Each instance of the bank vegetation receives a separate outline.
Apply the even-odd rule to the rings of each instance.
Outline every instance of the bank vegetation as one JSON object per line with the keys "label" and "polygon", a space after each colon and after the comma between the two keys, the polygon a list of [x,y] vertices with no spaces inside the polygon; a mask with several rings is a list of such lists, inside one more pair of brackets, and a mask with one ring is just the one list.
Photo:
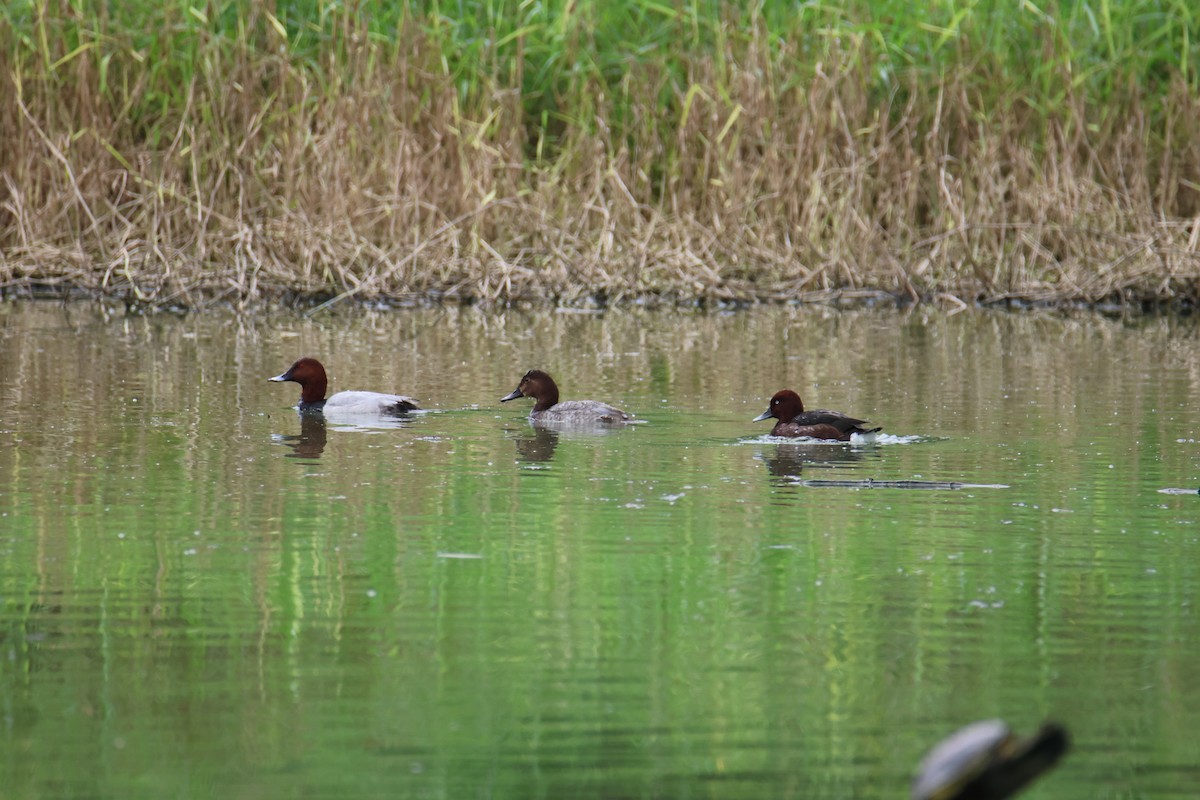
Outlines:
{"label": "bank vegetation", "polygon": [[150,306],[201,306],[212,303],[406,301],[599,303],[780,301],[879,296],[948,302],[1193,303],[1200,298],[1200,14],[1185,0],[1032,3],[952,0],[935,4],[855,0],[839,6],[808,3],[461,0],[457,3],[290,2],[11,0],[0,12],[0,283],[7,294],[78,291],[116,296]]}

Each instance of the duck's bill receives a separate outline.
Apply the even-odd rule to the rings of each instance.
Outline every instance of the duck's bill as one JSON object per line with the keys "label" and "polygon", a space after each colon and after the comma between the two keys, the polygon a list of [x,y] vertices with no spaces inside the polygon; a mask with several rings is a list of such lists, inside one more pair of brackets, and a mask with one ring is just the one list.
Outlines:
{"label": "duck's bill", "polygon": [[768,409],[756,417],[751,421],[755,422],[759,422],[768,419],[772,417],[772,413],[770,409]]}
{"label": "duck's bill", "polygon": [[507,395],[501,398],[500,402],[505,402],[516,399],[522,397],[519,387]]}
{"label": "duck's bill", "polygon": [[288,373],[286,372],[279,375],[267,379],[272,382],[286,382],[288,379]]}

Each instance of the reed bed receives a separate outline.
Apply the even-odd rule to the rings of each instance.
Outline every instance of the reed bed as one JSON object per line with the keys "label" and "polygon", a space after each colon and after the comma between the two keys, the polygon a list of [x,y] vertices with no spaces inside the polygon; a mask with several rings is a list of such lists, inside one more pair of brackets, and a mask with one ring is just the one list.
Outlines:
{"label": "reed bed", "polygon": [[989,0],[919,9],[889,0],[830,7],[793,3],[480,2],[391,4],[360,2],[101,2],[97,0],[13,0],[0,14],[0,287],[11,293],[68,289],[116,296],[147,306],[432,299],[483,303],[748,302],[886,296],[954,302],[1184,302],[1200,300],[1200,58],[1196,53],[1200,17],[1185,0],[1129,0],[1037,6]]}

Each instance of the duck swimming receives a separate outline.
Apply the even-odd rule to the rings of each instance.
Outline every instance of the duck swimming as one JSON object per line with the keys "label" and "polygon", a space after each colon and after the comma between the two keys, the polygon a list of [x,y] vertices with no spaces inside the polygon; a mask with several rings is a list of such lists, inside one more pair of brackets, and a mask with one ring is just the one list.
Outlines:
{"label": "duck swimming", "polygon": [[500,400],[505,402],[523,397],[532,397],[536,402],[529,416],[530,422],[576,424],[581,425],[618,425],[633,419],[631,415],[609,404],[592,400],[559,402],[559,390],[553,378],[545,372],[537,369],[526,372],[515,389]]}
{"label": "duck swimming", "polygon": [[791,437],[804,437],[823,440],[850,441],[853,434],[866,435],[881,431],[882,427],[867,429],[860,427],[867,422],[835,411],[823,410],[805,411],[800,395],[791,390],[785,389],[776,393],[771,399],[767,409],[752,421],[756,422],[775,417],[777,421],[771,432],[772,436]]}
{"label": "duck swimming", "polygon": [[328,382],[324,366],[315,358],[306,357],[298,360],[285,372],[268,380],[275,382],[295,382],[300,384],[302,390],[298,410],[302,412],[311,411],[321,411],[327,413],[400,416],[420,408],[414,399],[406,396],[365,391],[340,391],[328,399],[324,398]]}

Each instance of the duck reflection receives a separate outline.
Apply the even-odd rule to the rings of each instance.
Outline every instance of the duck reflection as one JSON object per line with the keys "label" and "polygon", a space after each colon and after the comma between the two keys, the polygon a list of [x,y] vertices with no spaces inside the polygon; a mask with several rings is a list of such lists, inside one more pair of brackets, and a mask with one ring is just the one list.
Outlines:
{"label": "duck reflection", "polygon": [[829,468],[859,462],[864,458],[864,452],[857,448],[819,444],[793,444],[789,443],[776,445],[774,450],[761,452],[760,457],[766,464],[769,474],[776,478],[798,478],[805,467]]}
{"label": "duck reflection", "polygon": [[531,426],[527,431],[513,437],[518,461],[527,462],[548,462],[552,460],[559,441],[559,432],[553,429],[541,426]]}
{"label": "duck reflection", "polygon": [[298,414],[301,423],[299,435],[281,435],[277,438],[294,451],[285,457],[300,459],[318,459],[324,451],[327,440],[327,424],[323,414],[302,412]]}

